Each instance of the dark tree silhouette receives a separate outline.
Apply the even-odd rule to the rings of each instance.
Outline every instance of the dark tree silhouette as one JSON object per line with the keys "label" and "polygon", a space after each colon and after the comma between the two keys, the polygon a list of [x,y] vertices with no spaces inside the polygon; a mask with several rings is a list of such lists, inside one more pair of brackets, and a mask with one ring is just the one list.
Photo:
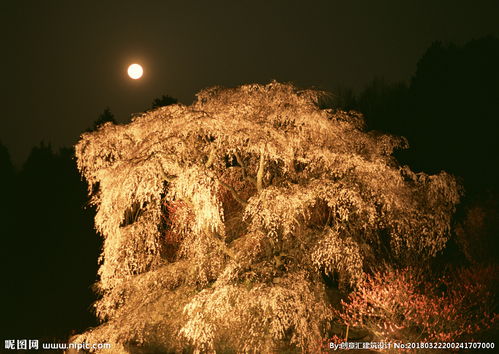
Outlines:
{"label": "dark tree silhouette", "polygon": [[14,172],[14,167],[11,159],[10,154],[6,146],[2,144],[1,140],[0,142],[0,177],[2,181],[7,180],[13,178]]}
{"label": "dark tree silhouette", "polygon": [[7,235],[6,252],[7,266],[2,268],[9,276],[4,296],[11,299],[12,304],[2,316],[2,334],[14,337],[26,337],[64,341],[73,329],[85,328],[95,323],[89,311],[89,306],[95,300],[90,287],[95,281],[99,243],[92,226],[93,209],[84,209],[86,189],[77,172],[72,149],[63,148],[58,153],[54,153],[50,145],[42,143],[33,148],[20,173],[16,175],[12,187],[14,197],[12,203],[12,225]]}
{"label": "dark tree silhouette", "polygon": [[423,155],[418,160],[425,162],[420,165],[435,171],[441,168],[464,177],[466,185],[482,188],[497,184],[499,180],[499,165],[494,163],[499,153],[499,65],[499,39],[492,37],[485,37],[468,43],[461,47],[451,44],[436,42],[430,47],[418,63],[417,70],[410,84],[410,103],[407,108],[411,123],[409,127],[407,136],[413,142],[414,152]]}
{"label": "dark tree silhouette", "polygon": [[87,131],[93,131],[97,130],[100,126],[107,122],[112,122],[110,123],[116,124],[116,120],[109,107],[107,107],[99,116],[96,121],[94,121],[92,129],[88,129]]}
{"label": "dark tree silhouette", "polygon": [[157,98],[154,99],[152,103],[151,108],[154,109],[164,106],[166,106],[178,103],[178,100],[175,98],[168,95],[162,95],[161,97]]}
{"label": "dark tree silhouette", "polygon": [[10,325],[11,318],[16,315],[15,310],[16,297],[15,286],[16,288],[16,277],[15,268],[17,252],[16,251],[16,240],[18,236],[16,232],[15,211],[14,205],[15,197],[15,172],[8,149],[0,141],[0,223],[2,227],[2,231],[0,234],[0,239],[2,246],[2,255],[0,258],[0,274],[3,283],[2,288],[3,289],[1,298],[2,304],[2,316],[0,316],[0,333],[6,333]]}
{"label": "dark tree silhouette", "polygon": [[484,191],[488,188],[499,189],[499,165],[494,163],[499,153],[499,54],[499,39],[490,36],[472,41],[462,46],[434,42],[418,62],[417,69],[409,84],[400,83],[390,84],[381,79],[373,80],[354,100],[348,99],[348,106],[364,113],[369,128],[389,132],[407,137],[412,149],[396,152],[397,157],[417,170],[434,173],[445,170],[464,178],[464,183],[468,190]]}
{"label": "dark tree silhouette", "polygon": [[356,101],[355,109],[365,114],[368,119],[367,123],[369,128],[382,131],[387,131],[396,134],[407,136],[407,117],[405,110],[408,98],[408,87],[402,82],[390,84],[381,78],[376,78],[368,84],[366,88],[360,93]]}

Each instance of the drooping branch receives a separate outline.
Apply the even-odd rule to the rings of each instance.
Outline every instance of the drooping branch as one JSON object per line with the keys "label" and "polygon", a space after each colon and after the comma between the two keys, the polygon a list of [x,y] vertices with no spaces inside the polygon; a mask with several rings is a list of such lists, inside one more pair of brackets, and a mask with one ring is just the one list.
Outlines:
{"label": "drooping branch", "polygon": [[238,163],[241,166],[243,178],[246,180],[250,181],[252,183],[256,186],[257,182],[256,179],[248,175],[246,171],[246,167],[240,155],[236,152],[235,151],[235,156]]}
{"label": "drooping branch", "polygon": [[256,182],[257,182],[256,185],[258,193],[260,193],[263,189],[263,183],[264,163],[264,156],[263,149],[260,154],[259,166],[258,168]]}
{"label": "drooping branch", "polygon": [[211,146],[209,156],[207,162],[205,163],[205,167],[208,168],[212,165],[215,159],[215,149],[212,147]]}

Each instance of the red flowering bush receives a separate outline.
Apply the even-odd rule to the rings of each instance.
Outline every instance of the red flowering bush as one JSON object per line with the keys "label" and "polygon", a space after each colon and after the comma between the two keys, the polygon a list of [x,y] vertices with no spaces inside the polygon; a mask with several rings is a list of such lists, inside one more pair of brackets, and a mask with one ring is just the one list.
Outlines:
{"label": "red flowering bush", "polygon": [[356,290],[350,294],[347,302],[342,301],[343,309],[337,313],[346,326],[362,327],[370,331],[378,341],[433,341],[446,342],[461,339],[472,340],[474,335],[483,330],[490,328],[499,317],[496,312],[493,286],[497,286],[497,266],[479,268],[456,270],[454,274],[430,281],[411,269],[393,270],[383,273],[377,273],[362,280]]}

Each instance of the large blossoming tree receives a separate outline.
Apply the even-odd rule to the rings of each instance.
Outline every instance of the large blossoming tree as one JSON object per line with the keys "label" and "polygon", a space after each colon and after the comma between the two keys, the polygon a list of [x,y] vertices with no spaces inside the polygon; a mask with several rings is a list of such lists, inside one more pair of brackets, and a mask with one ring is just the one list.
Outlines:
{"label": "large blossoming tree", "polygon": [[459,197],[459,188],[454,179],[446,173],[430,176],[399,165],[392,155],[393,149],[406,146],[404,139],[365,130],[362,116],[356,113],[320,108],[321,92],[297,89],[290,85],[273,82],[267,85],[246,85],[233,89],[213,88],[202,91],[191,106],[176,104],[145,113],[126,125],[104,124],[98,131],[84,134],[75,148],[79,169],[88,182],[92,201],[97,207],[96,228],[104,238],[97,288],[102,297],[94,306],[103,324],[78,336],[75,341],[112,342],[115,351],[129,352],[176,351],[246,351],[267,352],[288,348],[314,353],[322,339],[328,337],[334,311],[326,288],[334,278],[340,287],[351,288],[382,264],[406,265],[433,257],[444,248],[448,239],[451,217]]}

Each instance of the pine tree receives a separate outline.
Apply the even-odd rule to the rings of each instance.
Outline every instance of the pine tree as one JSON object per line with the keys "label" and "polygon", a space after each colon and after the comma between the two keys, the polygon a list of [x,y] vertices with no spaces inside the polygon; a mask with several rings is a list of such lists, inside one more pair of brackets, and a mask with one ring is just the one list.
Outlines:
{"label": "pine tree", "polygon": [[112,342],[116,351],[128,352],[133,348],[164,351],[222,351],[226,350],[268,352],[286,347],[315,353],[322,338],[326,338],[333,318],[332,306],[326,295],[325,278],[334,276],[344,288],[351,288],[384,263],[408,265],[431,258],[444,248],[449,236],[450,220],[459,199],[459,187],[453,177],[445,173],[430,176],[399,165],[392,155],[393,149],[406,147],[406,139],[367,131],[360,113],[320,108],[321,91],[300,90],[290,85],[273,82],[267,85],[247,85],[232,89],[212,88],[200,92],[192,106],[171,105],[146,113],[126,125],[104,124],[98,131],[83,134],[76,148],[79,169],[88,182],[92,201],[97,207],[95,226],[104,238],[98,287],[102,297],[94,307],[103,324],[73,340],[91,342]]}

